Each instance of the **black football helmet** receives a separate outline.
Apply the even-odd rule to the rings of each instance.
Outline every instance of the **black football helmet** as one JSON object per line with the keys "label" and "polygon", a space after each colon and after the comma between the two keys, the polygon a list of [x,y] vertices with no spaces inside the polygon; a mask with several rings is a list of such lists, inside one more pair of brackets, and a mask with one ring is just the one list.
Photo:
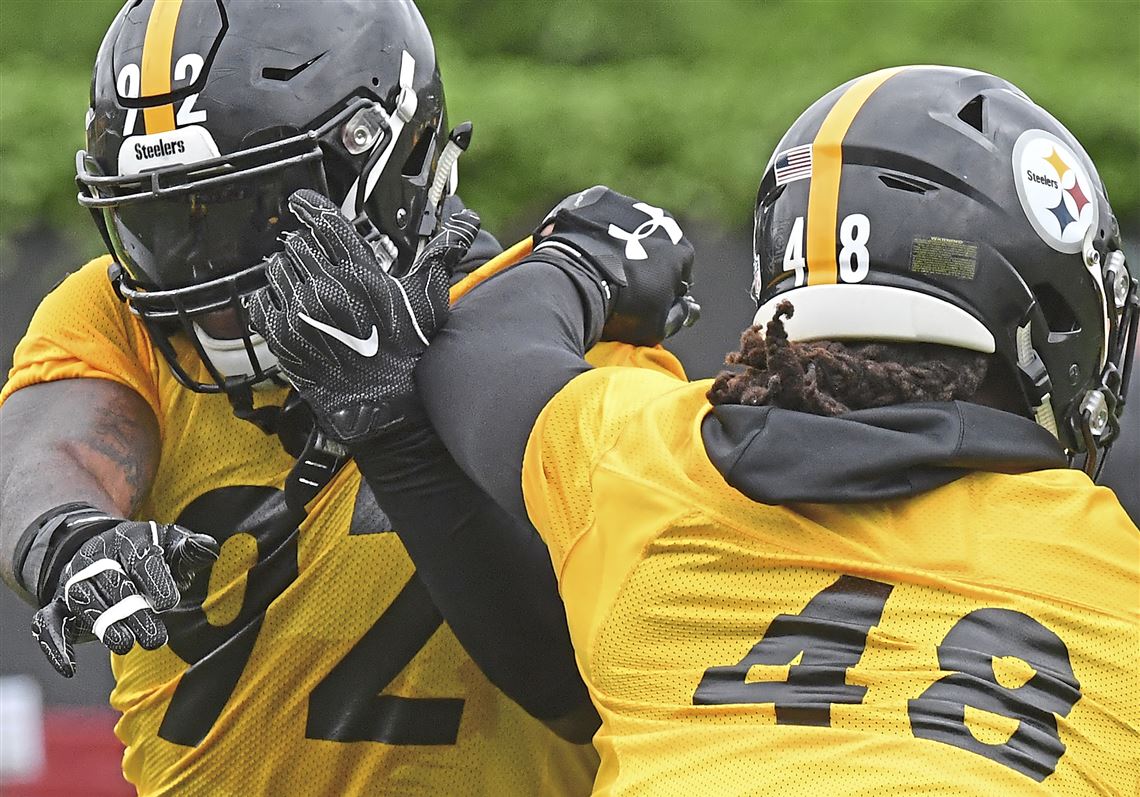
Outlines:
{"label": "black football helmet", "polygon": [[1086,454],[1085,467],[1092,473],[1100,452],[1116,437],[1136,341],[1139,285],[1126,268],[1117,221],[1092,160],[1066,128],[1009,82],[980,71],[937,66],[917,66],[883,70],[853,80],[826,94],[803,113],[779,142],[762,178],[755,211],[753,296],[758,302],[757,323],[767,322],[779,301],[790,298],[797,312],[785,323],[791,340],[848,339],[940,343],[993,354],[1019,379],[1029,414],[1055,435],[1071,455]]}
{"label": "black football helmet", "polygon": [[[449,163],[435,175],[447,137],[444,95],[430,34],[416,6],[408,0],[329,0],[289,3],[254,0],[130,0],[118,14],[105,37],[95,62],[85,148],[76,155],[80,203],[90,209],[116,261],[110,275],[121,297],[144,322],[180,382],[195,391],[240,394],[276,375],[276,363],[262,339],[249,332],[240,297],[264,285],[263,260],[278,247],[281,234],[296,227],[286,200],[295,189],[312,188],[333,198],[367,238],[398,254],[397,264],[409,265],[421,240],[435,229],[443,186],[453,192],[455,174]],[[172,333],[185,333],[192,347],[172,345]]]}

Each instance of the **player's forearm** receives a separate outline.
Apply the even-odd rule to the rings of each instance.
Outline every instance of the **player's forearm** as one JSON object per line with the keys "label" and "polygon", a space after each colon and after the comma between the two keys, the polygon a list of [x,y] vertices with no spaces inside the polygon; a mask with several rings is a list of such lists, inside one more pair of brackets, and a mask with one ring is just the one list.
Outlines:
{"label": "player's forearm", "polygon": [[21,536],[32,521],[55,506],[80,501],[118,516],[128,516],[136,509],[149,488],[158,459],[158,430],[152,411],[139,396],[127,388],[104,380],[76,379],[37,385],[17,391],[0,408],[0,555],[0,577],[25,600],[33,599],[16,581],[14,557]]}
{"label": "player's forearm", "polygon": [[455,307],[446,327],[434,339],[415,372],[419,394],[437,431],[463,470],[504,508],[518,518],[526,518],[521,489],[521,464],[531,427],[549,400],[568,382],[591,367],[582,357],[587,345],[596,339],[604,319],[602,296],[595,280],[568,267],[562,268],[543,262],[529,262],[520,264],[477,287]]}
{"label": "player's forearm", "polygon": [[468,653],[495,685],[535,717],[550,722],[573,717],[589,706],[588,695],[578,673],[548,551],[530,524],[513,519],[465,476],[433,433],[424,429],[395,445],[375,446],[356,455],[358,465],[403,542],[434,602]]}

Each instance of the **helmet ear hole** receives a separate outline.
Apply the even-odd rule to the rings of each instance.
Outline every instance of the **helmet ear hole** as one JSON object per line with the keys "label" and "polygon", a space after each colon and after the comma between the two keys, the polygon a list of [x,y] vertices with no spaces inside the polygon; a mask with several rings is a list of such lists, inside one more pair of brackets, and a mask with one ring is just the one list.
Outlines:
{"label": "helmet ear hole", "polygon": [[417,177],[423,174],[428,154],[431,150],[436,133],[435,128],[428,127],[423,132],[407,158],[402,168],[402,175],[406,177]]}
{"label": "helmet ear hole", "polygon": [[323,163],[325,177],[330,196],[335,202],[343,202],[347,195],[356,177],[356,170],[354,166],[352,157],[337,147],[322,143]]}
{"label": "helmet ear hole", "polygon": [[1081,328],[1076,312],[1062,294],[1052,284],[1039,284],[1032,289],[1044,317],[1051,335],[1064,335],[1079,332]]}
{"label": "helmet ear hole", "polygon": [[984,133],[983,124],[984,126],[983,117],[984,103],[985,99],[983,95],[977,95],[960,109],[957,115],[959,119],[972,127],[980,133]]}

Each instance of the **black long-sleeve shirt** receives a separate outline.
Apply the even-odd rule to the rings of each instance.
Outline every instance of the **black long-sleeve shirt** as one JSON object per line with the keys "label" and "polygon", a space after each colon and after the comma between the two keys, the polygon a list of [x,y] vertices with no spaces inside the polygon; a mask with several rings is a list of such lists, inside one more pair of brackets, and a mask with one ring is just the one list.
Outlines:
{"label": "black long-sleeve shirt", "polygon": [[[597,282],[568,261],[560,267],[544,262],[528,262],[507,270],[475,289],[455,307],[446,326],[438,333],[417,368],[416,378],[420,396],[436,431],[463,470],[513,516],[526,518],[521,486],[521,465],[529,433],[546,403],[573,378],[592,367],[583,358],[587,345],[598,338],[604,318],[603,296]],[[485,389],[472,390],[471,385],[486,385]]]}

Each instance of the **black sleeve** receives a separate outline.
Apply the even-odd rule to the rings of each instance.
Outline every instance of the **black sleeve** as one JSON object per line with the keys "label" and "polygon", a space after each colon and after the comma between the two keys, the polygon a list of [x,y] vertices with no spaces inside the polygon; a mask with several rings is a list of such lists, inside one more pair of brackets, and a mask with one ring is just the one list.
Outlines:
{"label": "black sleeve", "polygon": [[588,345],[598,338],[604,321],[604,299],[599,280],[570,262],[541,262],[528,259],[479,285],[454,307],[447,324],[437,335],[416,369],[418,393],[436,430],[461,468],[513,516],[526,519],[521,487],[521,464],[529,434],[544,405],[568,382],[591,367],[582,357]]}
{"label": "black sleeve", "polygon": [[[419,576],[459,641],[492,682],[529,713],[542,720],[555,720],[585,711],[594,717],[587,692],[577,669],[549,553],[529,523],[512,518],[466,477],[431,430],[423,429],[394,444],[373,447],[355,454],[360,470],[388,516],[415,565]],[[587,741],[597,720],[566,735],[573,741]]]}
{"label": "black sleeve", "polygon": [[561,735],[576,741],[587,740],[598,723],[575,663],[548,550],[526,518],[519,481],[523,451],[529,431],[546,401],[573,377],[591,367],[581,358],[587,343],[600,333],[604,311],[599,283],[572,263],[526,262],[483,283],[461,301],[416,371],[419,390],[445,442],[464,457],[458,465],[433,431],[425,427],[353,452],[362,473],[391,520],[436,604],[462,644],[492,682],[534,716],[546,720],[572,717],[574,721],[556,728]]}

